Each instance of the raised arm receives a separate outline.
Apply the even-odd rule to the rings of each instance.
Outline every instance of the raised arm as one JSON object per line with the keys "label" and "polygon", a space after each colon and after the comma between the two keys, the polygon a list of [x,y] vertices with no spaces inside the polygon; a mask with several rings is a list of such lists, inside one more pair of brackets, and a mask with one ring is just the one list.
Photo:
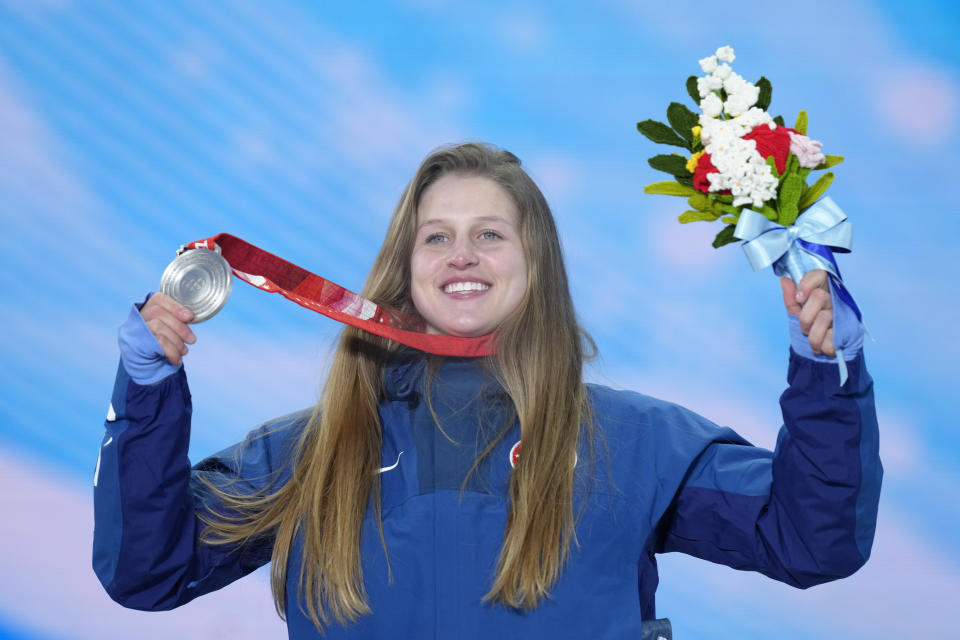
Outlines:
{"label": "raised arm", "polygon": [[[303,412],[263,425],[240,444],[207,459],[192,469],[187,455],[190,435],[191,399],[185,372],[162,355],[172,346],[145,339],[154,335],[135,308],[121,331],[122,363],[119,367],[97,465],[94,492],[95,518],[93,567],[110,597],[127,607],[148,610],[167,610],[229,583],[269,561],[272,545],[268,540],[241,548],[208,545],[199,541],[202,525],[195,512],[211,505],[213,499],[198,480],[203,475],[218,485],[245,492],[257,491],[284,469],[292,441],[309,414]],[[151,348],[164,362],[147,367]]]}
{"label": "raised arm", "polygon": [[[868,559],[874,534],[882,473],[878,450],[878,431],[873,396],[873,385],[860,350],[859,322],[852,327],[848,309],[836,309],[818,274],[812,272],[801,283],[799,300],[791,283],[783,283],[788,313],[800,315],[791,320],[793,337],[788,376],[789,387],[779,398],[784,421],[774,453],[736,444],[715,443],[706,448],[694,462],[661,523],[657,551],[680,551],[740,569],[754,570],[801,588],[852,574]],[[833,353],[835,335],[847,358],[848,380],[840,387],[838,368],[823,355]]]}

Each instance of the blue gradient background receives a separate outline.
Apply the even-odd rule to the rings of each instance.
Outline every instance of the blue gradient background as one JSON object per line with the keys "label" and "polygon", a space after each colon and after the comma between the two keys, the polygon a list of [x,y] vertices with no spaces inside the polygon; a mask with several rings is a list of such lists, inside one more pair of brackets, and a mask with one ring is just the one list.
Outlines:
{"label": "blue gradient background", "polygon": [[[670,100],[685,100],[684,78],[700,73],[696,60],[729,43],[737,50],[734,69],[752,81],[765,74],[774,85],[772,110],[792,121],[799,108],[809,110],[811,135],[846,159],[829,194],[849,213],[856,229],[855,251],[839,263],[876,339],[866,347],[877,390],[886,476],[873,560],[853,578],[803,592],[763,578],[675,555],[663,556],[658,612],[673,619],[678,638],[943,638],[951,635],[960,594],[960,438],[956,426],[956,359],[958,210],[954,170],[960,90],[955,45],[960,16],[953,2],[870,1],[785,3],[601,2],[449,3],[427,0],[392,3],[315,3],[95,2],[0,0],[0,210],[4,282],[0,308],[0,470],[6,489],[0,500],[0,638],[283,638],[286,630],[273,612],[264,571],[174,612],[151,614],[123,610],[104,595],[88,566],[92,526],[91,481],[117,359],[115,330],[132,302],[153,287],[179,244],[226,230],[351,288],[360,288],[406,180],[429,150],[447,141],[489,140],[516,153],[545,191],[560,226],[579,314],[601,349],[590,378],[677,401],[772,448],[780,421],[776,400],[785,383],[787,339],[779,288],[771,273],[753,274],[738,248],[710,249],[715,226],[676,223],[682,200],[642,194],[643,185],[662,178],[645,161],[660,149],[635,132],[637,120],[662,117]],[[228,307],[196,330],[200,340],[187,359],[195,402],[194,459],[221,448],[262,420],[314,403],[338,328],[333,322],[238,282]]]}

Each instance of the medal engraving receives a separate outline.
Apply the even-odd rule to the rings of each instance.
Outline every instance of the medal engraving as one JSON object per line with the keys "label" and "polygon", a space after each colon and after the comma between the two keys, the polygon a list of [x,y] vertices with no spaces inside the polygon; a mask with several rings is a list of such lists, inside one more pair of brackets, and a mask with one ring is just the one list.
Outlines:
{"label": "medal engraving", "polygon": [[219,253],[206,249],[192,249],[184,252],[168,265],[163,274],[160,286],[161,291],[192,311],[194,315],[193,323],[203,322],[217,313],[225,304],[231,292],[232,286],[232,272],[229,264]]}

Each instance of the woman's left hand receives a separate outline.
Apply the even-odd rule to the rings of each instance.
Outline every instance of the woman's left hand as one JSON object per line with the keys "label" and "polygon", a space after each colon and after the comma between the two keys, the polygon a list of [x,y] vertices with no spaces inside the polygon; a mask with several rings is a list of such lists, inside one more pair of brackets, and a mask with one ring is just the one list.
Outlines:
{"label": "woman's left hand", "polygon": [[836,356],[833,338],[833,308],[827,273],[823,270],[814,270],[807,273],[802,279],[798,288],[789,277],[781,277],[781,285],[787,312],[798,317],[803,334],[807,336],[812,350],[816,354],[821,354],[831,357]]}

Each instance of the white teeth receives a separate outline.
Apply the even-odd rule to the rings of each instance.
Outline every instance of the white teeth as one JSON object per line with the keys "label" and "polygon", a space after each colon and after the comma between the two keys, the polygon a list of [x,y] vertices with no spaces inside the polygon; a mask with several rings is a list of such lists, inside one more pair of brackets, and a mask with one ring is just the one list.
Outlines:
{"label": "white teeth", "polygon": [[447,285],[442,289],[446,293],[451,293],[469,291],[483,291],[489,289],[489,285],[478,282],[455,282]]}

